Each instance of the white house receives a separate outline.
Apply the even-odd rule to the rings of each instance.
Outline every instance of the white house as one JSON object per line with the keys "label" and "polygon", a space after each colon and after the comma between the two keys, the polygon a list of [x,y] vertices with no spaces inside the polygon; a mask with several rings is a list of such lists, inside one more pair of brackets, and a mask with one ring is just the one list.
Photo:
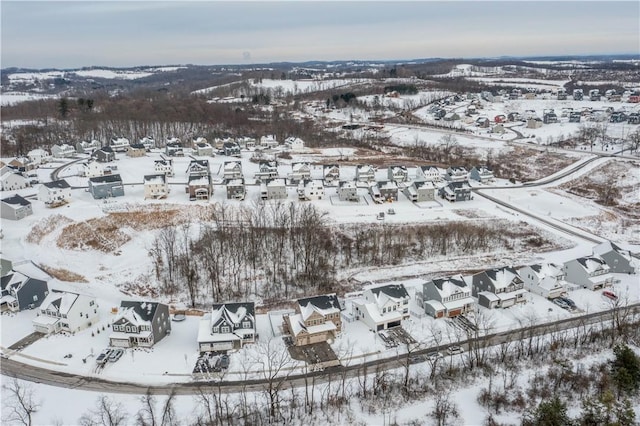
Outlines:
{"label": "white house", "polygon": [[82,168],[81,173],[84,177],[92,178],[93,177],[99,177],[104,175],[104,168],[99,162],[92,158],[86,162],[82,164]]}
{"label": "white house", "polygon": [[149,175],[145,175],[143,179],[144,191],[144,199],[157,199],[166,198],[170,190],[168,185],[167,178],[165,174],[160,173],[160,174]]}
{"label": "white house", "polygon": [[128,139],[123,137],[115,137],[111,139],[110,144],[111,148],[116,152],[125,152],[129,149],[130,145],[130,143]]}
{"label": "white house", "polygon": [[52,155],[55,158],[63,158],[72,157],[76,155],[76,151],[74,147],[68,144],[62,144],[60,145],[53,145],[51,149]]}
{"label": "white house", "polygon": [[193,141],[193,149],[195,154],[199,156],[213,156],[213,148],[208,142],[206,138],[202,137],[198,137],[197,139]]}
{"label": "white house", "polygon": [[262,147],[269,148],[273,148],[279,146],[280,143],[276,140],[274,135],[268,135],[266,136],[262,136],[260,139],[260,144]]}
{"label": "white house", "polygon": [[51,156],[48,152],[43,149],[35,149],[28,152],[27,156],[31,162],[37,165],[43,164],[51,160]]}
{"label": "white house", "polygon": [[290,180],[294,182],[298,182],[302,180],[309,179],[311,178],[311,171],[309,163],[303,162],[297,162],[292,164],[292,173],[288,176]]}
{"label": "white house", "polygon": [[154,170],[156,173],[160,173],[164,174],[168,177],[173,177],[174,175],[173,160],[164,158],[163,159],[154,161]]}
{"label": "white house", "polygon": [[0,190],[5,191],[12,191],[17,190],[24,189],[30,186],[28,179],[24,176],[22,174],[14,172],[12,169],[7,168],[4,173],[0,177]]}
{"label": "white house", "polygon": [[46,297],[41,304],[37,315],[32,322],[35,330],[42,333],[47,334],[63,331],[74,333],[82,330],[96,324],[99,318],[98,307],[95,298],[85,295],[75,293],[52,290]]}
{"label": "white house", "polygon": [[81,141],[76,144],[76,151],[81,154],[90,154],[94,151],[100,148],[100,142],[94,139],[89,142],[87,141]]}
{"label": "white house", "polygon": [[287,145],[292,151],[299,152],[304,150],[305,145],[303,140],[297,137],[290,137],[285,140],[285,145]]}
{"label": "white house", "polygon": [[64,179],[55,181],[43,183],[40,186],[37,198],[49,207],[56,207],[71,201],[71,187]]}
{"label": "white house", "polygon": [[297,188],[298,196],[300,200],[319,200],[324,198],[325,192],[323,181],[318,179],[306,179],[300,181]]}
{"label": "white house", "polygon": [[352,304],[353,314],[357,320],[363,321],[371,330],[378,331],[394,327],[401,326],[401,321],[409,318],[409,302],[410,298],[403,284],[397,284],[393,285],[371,286],[365,288],[361,297],[351,300]]}
{"label": "white house", "polygon": [[551,299],[559,297],[566,291],[566,287],[565,274],[562,266],[554,263],[545,263],[543,264],[528,265],[518,269],[518,274],[524,282],[524,287],[529,291],[547,298]]}
{"label": "white house", "polygon": [[370,182],[375,181],[375,169],[370,165],[356,165],[356,181],[361,182]]}
{"label": "white house", "polygon": [[225,161],[223,168],[223,178],[226,180],[241,179],[243,178],[242,165],[241,161]]}

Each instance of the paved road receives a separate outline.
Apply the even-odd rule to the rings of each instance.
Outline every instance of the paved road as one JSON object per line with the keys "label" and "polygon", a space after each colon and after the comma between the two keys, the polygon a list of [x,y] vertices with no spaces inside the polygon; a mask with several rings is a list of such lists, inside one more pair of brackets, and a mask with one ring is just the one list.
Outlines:
{"label": "paved road", "polygon": [[[202,392],[217,391],[225,393],[233,393],[243,391],[261,391],[267,389],[269,381],[265,379],[242,380],[198,381],[160,385],[150,385],[108,380],[98,377],[84,377],[25,364],[3,357],[0,364],[2,375],[18,377],[24,380],[60,387],[110,393],[141,394],[148,392],[155,394],[168,394],[174,392],[180,395],[195,395]],[[347,378],[357,377],[366,371],[371,372],[381,369],[399,368],[407,364],[407,353],[388,358],[369,361],[355,365],[333,367],[324,371],[310,372],[306,374],[294,374],[274,380],[272,384],[279,383],[282,389],[304,386],[309,378],[314,378],[317,384]],[[499,333],[495,333],[480,337],[474,343],[483,347],[509,342],[561,331],[580,326],[587,326],[612,319],[613,311],[603,311],[564,319],[549,323],[534,325]],[[436,351],[444,352],[449,345],[425,347],[412,351],[410,356],[417,356]],[[640,302],[626,307],[636,314],[640,313]],[[461,340],[455,343],[468,351],[470,340]]]}

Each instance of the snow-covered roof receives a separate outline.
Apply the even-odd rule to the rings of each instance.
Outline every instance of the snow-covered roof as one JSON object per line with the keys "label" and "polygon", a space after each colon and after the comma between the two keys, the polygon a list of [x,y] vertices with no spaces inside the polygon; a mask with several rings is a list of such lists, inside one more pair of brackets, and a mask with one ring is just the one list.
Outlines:
{"label": "snow-covered roof", "polygon": [[311,326],[305,326],[303,318],[301,314],[289,315],[289,322],[291,326],[291,332],[294,337],[299,335],[302,331],[306,331],[307,333],[311,335],[324,332],[337,330],[336,325],[331,321],[326,321],[322,324]]}
{"label": "snow-covered roof", "polygon": [[51,311],[58,312],[62,315],[68,314],[73,305],[78,299],[80,296],[79,294],[70,292],[63,292],[52,290],[43,301],[40,307],[41,310],[47,310]]}
{"label": "snow-covered roof", "polygon": [[611,241],[606,241],[599,244],[593,248],[594,255],[602,255],[609,252],[613,251],[617,253],[629,261],[631,260],[631,256],[630,251],[622,249]]}
{"label": "snow-covered roof", "polygon": [[484,272],[493,282],[496,289],[505,288],[509,286],[510,284],[514,283],[518,284],[523,282],[514,268],[510,267],[503,267],[501,268],[495,268],[484,271]]}
{"label": "snow-covered roof", "polygon": [[450,277],[434,279],[431,281],[438,292],[442,298],[448,297],[454,294],[463,293],[467,293],[471,291],[470,287],[468,285],[461,275],[450,276]]}
{"label": "snow-covered roof", "polygon": [[324,317],[329,314],[334,313],[338,313],[342,310],[336,294],[328,294],[299,299],[297,300],[303,320],[305,320],[309,318],[313,312],[317,312]]}
{"label": "snow-covered roof", "polygon": [[365,295],[370,292],[374,301],[378,307],[383,307],[390,300],[396,303],[399,301],[410,298],[404,284],[387,284],[389,285],[376,286],[374,285],[365,287]]}
{"label": "snow-covered roof", "polygon": [[223,317],[229,324],[239,324],[246,318],[253,320],[254,316],[255,306],[253,302],[248,302],[244,303],[238,303],[216,304],[212,305],[211,320],[211,327]]}
{"label": "snow-covered roof", "polygon": [[597,255],[582,257],[575,259],[587,272],[587,273],[592,274],[599,271],[609,271],[610,267],[606,263],[601,257]]}
{"label": "snow-covered roof", "polygon": [[147,184],[162,184],[166,182],[166,175],[162,174],[155,174],[153,175],[145,175],[144,178],[144,183]]}

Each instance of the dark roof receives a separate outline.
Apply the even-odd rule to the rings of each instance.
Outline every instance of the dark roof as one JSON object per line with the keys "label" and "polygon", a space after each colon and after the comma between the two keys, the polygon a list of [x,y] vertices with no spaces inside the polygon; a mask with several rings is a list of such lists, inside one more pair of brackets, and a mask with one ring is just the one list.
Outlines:
{"label": "dark roof", "polygon": [[497,268],[489,269],[484,271],[490,279],[494,280],[495,281],[497,277],[497,273],[504,270],[508,271],[514,274],[518,277],[519,277],[519,275],[516,270],[512,267],[503,267],[501,268]]}
{"label": "dark roof", "polygon": [[151,180],[157,178],[161,178],[161,179],[166,181],[166,175],[161,173],[158,174],[144,175],[143,179],[144,181]]}
{"label": "dark roof", "polygon": [[542,267],[542,265],[538,264],[534,264],[536,265],[530,265],[530,266],[534,271],[539,272],[541,271]]}
{"label": "dark roof", "polygon": [[342,308],[339,302],[336,294],[329,294],[323,295],[315,296],[307,298],[299,299],[297,301],[299,305],[304,306],[311,304],[316,307],[320,309],[329,309],[336,308],[342,310]]}
{"label": "dark roof", "polygon": [[237,314],[239,308],[245,308],[247,315],[254,317],[255,309],[255,302],[238,302],[236,303],[229,303],[213,304],[212,309],[216,311],[224,307],[229,311]]}
{"label": "dark roof", "polygon": [[121,301],[121,308],[132,308],[141,319],[145,321],[152,321],[155,315],[158,306],[163,304],[155,302],[135,301]]}
{"label": "dark roof", "polygon": [[12,273],[7,274],[7,275],[0,277],[0,286],[3,291],[6,288],[8,283],[10,282],[12,277],[13,277],[13,273]]}
{"label": "dark roof", "polygon": [[224,143],[223,144],[223,148],[240,148],[237,142],[226,142]]}
{"label": "dark roof", "polygon": [[196,159],[190,161],[189,168],[196,164],[200,166],[208,168],[209,166],[209,161],[207,160],[194,160]]}
{"label": "dark roof", "polygon": [[32,203],[28,200],[16,194],[14,196],[2,199],[1,201],[6,203],[8,204],[26,206],[31,204]]}
{"label": "dark roof", "polygon": [[115,174],[111,175],[106,175],[97,177],[93,177],[89,179],[90,182],[95,183],[122,183],[122,180],[119,174]]}
{"label": "dark roof", "polygon": [[596,257],[581,257],[577,259],[576,259],[579,263],[585,267],[586,267],[586,262],[590,260],[592,261],[600,264],[603,265],[605,264],[604,260],[601,259]]}
{"label": "dark roof", "polygon": [[104,146],[95,152],[100,151],[102,151],[106,153],[114,153],[113,148],[112,150],[111,146]]}
{"label": "dark roof", "polygon": [[48,188],[55,188],[62,189],[71,188],[69,184],[63,179],[55,181],[42,183],[44,186]]}
{"label": "dark roof", "polygon": [[131,143],[130,148],[135,149],[145,149],[146,151],[146,147],[142,144],[132,144]]}
{"label": "dark roof", "polygon": [[394,298],[404,298],[409,296],[403,284],[392,284],[371,288],[370,290],[376,295],[382,292],[387,295]]}
{"label": "dark roof", "polygon": [[462,280],[452,277],[447,277],[449,278],[436,279],[432,280],[435,286],[440,290],[442,290],[443,286],[444,283],[448,281],[449,282],[459,287],[465,288],[467,287],[466,283]]}
{"label": "dark roof", "polygon": [[446,185],[452,189],[470,189],[470,187],[466,181],[453,181]]}

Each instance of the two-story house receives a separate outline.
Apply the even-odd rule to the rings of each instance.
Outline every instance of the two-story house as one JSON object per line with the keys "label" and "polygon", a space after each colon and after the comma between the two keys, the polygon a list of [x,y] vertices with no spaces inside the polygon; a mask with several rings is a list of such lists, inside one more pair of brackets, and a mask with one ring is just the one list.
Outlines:
{"label": "two-story house", "polygon": [[124,196],[124,186],[120,175],[118,174],[101,176],[90,178],[88,182],[89,186],[89,191],[92,195],[94,199],[102,199],[114,197]]}
{"label": "two-story house", "polygon": [[7,167],[5,167],[2,174],[0,176],[0,190],[5,191],[13,191],[28,188],[30,185],[29,181],[23,174],[15,172],[14,170]]}
{"label": "two-story house", "polygon": [[609,266],[612,273],[624,273],[631,274],[635,273],[635,269],[632,264],[632,257],[630,251],[622,248],[610,241],[606,241],[593,248],[593,254],[601,257],[606,263]]}
{"label": "two-story house", "polygon": [[439,188],[438,192],[441,198],[443,198],[451,202],[469,201],[473,199],[470,185],[465,181],[452,181],[447,184]]}
{"label": "two-story house", "polygon": [[157,174],[143,176],[144,196],[145,199],[162,199],[167,197],[170,191],[166,175],[161,173]]}
{"label": "two-story house", "polygon": [[52,156],[55,158],[65,158],[74,157],[76,154],[76,149],[72,145],[66,144],[62,144],[58,145],[56,144],[51,147]]}
{"label": "two-story house", "polygon": [[361,298],[352,299],[352,308],[355,319],[362,321],[373,331],[379,331],[395,327],[401,326],[401,321],[409,318],[409,304],[410,298],[406,289],[403,284],[392,284],[394,285],[371,286],[365,287]]}
{"label": "two-story house", "polygon": [[277,164],[275,161],[260,161],[258,167],[258,172],[255,173],[254,177],[261,180],[266,179],[274,179],[278,177],[278,173]]}
{"label": "two-story house", "polygon": [[256,333],[255,314],[255,306],[253,302],[245,302],[241,303],[233,303],[213,304],[210,315],[205,315],[201,321],[198,336],[198,344],[200,352],[214,351],[225,351],[242,348],[245,344],[254,342]]}
{"label": "two-story house", "polygon": [[358,190],[356,182],[352,181],[340,181],[337,190],[339,200],[342,201],[358,202],[359,200]]}
{"label": "two-story house", "polygon": [[95,140],[87,141],[81,141],[76,144],[76,149],[77,153],[84,154],[90,154],[96,150],[100,148],[100,142],[94,139]]}
{"label": "two-story house", "polygon": [[174,175],[173,160],[171,159],[162,158],[161,160],[154,160],[154,169],[155,173],[160,173],[164,174],[168,177],[173,177]]}
{"label": "two-story house", "polygon": [[240,157],[241,155],[241,149],[240,145],[236,142],[224,142],[222,148],[225,156]]}
{"label": "two-story house", "polygon": [[325,194],[325,190],[324,185],[322,180],[316,179],[304,179],[299,182],[297,190],[299,200],[319,200],[324,198]]}
{"label": "two-story house", "polygon": [[374,167],[370,165],[356,165],[356,182],[371,182],[375,181],[375,171],[376,171]]}
{"label": "two-story house", "polygon": [[524,282],[513,267],[502,267],[489,269],[472,276],[472,295],[478,298],[478,303],[487,308],[506,308],[525,301],[525,295],[527,291],[524,287]]}
{"label": "two-story house", "polygon": [[116,152],[126,152],[130,147],[130,143],[128,139],[123,137],[113,137],[110,141],[110,147]]}
{"label": "two-story house", "polygon": [[469,178],[476,181],[481,182],[485,182],[493,180],[494,176],[493,171],[485,165],[481,165],[477,166],[474,166],[471,170],[469,174]]}
{"label": "two-story house", "polygon": [[214,153],[212,145],[208,143],[207,139],[202,137],[198,137],[197,139],[193,141],[193,150],[195,155],[202,156],[213,156]]}
{"label": "two-story house", "polygon": [[612,286],[614,279],[609,266],[602,257],[595,255],[574,259],[564,263],[563,269],[568,282],[580,285],[591,290],[596,290]]}
{"label": "two-story house", "polygon": [[40,306],[40,305],[49,293],[48,285],[46,281],[29,277],[22,273],[16,271],[12,271],[0,278],[0,312],[9,311],[17,312],[26,309],[32,309]]}
{"label": "two-story house", "polygon": [[450,166],[446,171],[444,175],[444,179],[450,182],[463,182],[468,180],[468,172],[465,167],[459,166]]}
{"label": "two-story house", "polygon": [[283,328],[285,333],[291,336],[294,346],[302,346],[315,343],[327,342],[335,338],[342,330],[341,307],[336,294],[327,294],[297,300],[296,310],[296,314],[288,315],[284,316]]}
{"label": "two-story house", "polygon": [[439,169],[437,167],[429,165],[424,166],[420,166],[416,168],[415,179],[419,181],[431,181],[433,182],[442,180],[442,176]]}
{"label": "two-story house", "polygon": [[104,163],[115,161],[116,158],[115,153],[110,146],[104,146],[99,149],[95,150],[91,153],[91,158],[92,158],[99,162]]}
{"label": "two-story house", "polygon": [[302,180],[311,179],[311,169],[309,163],[305,162],[297,162],[292,164],[292,171],[288,177],[294,185]]}
{"label": "two-story house", "polygon": [[55,181],[47,182],[40,185],[38,195],[38,199],[44,202],[45,205],[49,207],[56,207],[67,203],[71,201],[71,186],[63,179]]}
{"label": "two-story house", "polygon": [[171,332],[171,323],[169,309],[166,304],[156,302],[136,301],[122,301],[117,314],[112,323],[112,331],[109,337],[110,345],[117,347],[151,347],[162,339]]}
{"label": "two-story house", "polygon": [[566,287],[565,274],[562,266],[554,263],[545,263],[541,264],[527,265],[518,269],[518,274],[524,282],[524,287],[532,293],[551,299],[559,297],[566,292]]}
{"label": "two-story house", "polygon": [[75,333],[96,324],[99,318],[98,307],[95,298],[86,295],[70,292],[52,290],[41,303],[38,314],[32,321],[35,331],[47,334],[61,332]]}
{"label": "two-story house", "polygon": [[226,181],[234,179],[243,179],[242,164],[240,161],[225,161],[223,168],[223,177]]}
{"label": "two-story house", "polygon": [[82,164],[81,174],[85,177],[89,178],[103,176],[104,174],[104,169],[102,165],[97,161],[93,158],[91,158]]}
{"label": "two-story house", "polygon": [[419,202],[434,201],[437,190],[437,188],[433,181],[421,181],[415,180],[410,185],[406,186],[403,190],[404,195],[412,202]]}
{"label": "two-story house", "polygon": [[15,220],[20,220],[25,217],[33,214],[32,203],[28,200],[17,194],[0,200],[0,216],[2,219]]}
{"label": "two-story house", "polygon": [[137,143],[138,144],[131,144],[128,149],[127,152],[127,156],[136,158],[145,156],[147,152],[147,149],[145,145]]}
{"label": "two-story house", "polygon": [[423,284],[423,288],[421,296],[421,302],[426,314],[433,316],[434,318],[449,317],[449,318],[464,314],[473,310],[475,302],[471,295],[471,288],[461,275],[450,276],[450,277],[434,279]]}
{"label": "two-story house", "polygon": [[180,156],[184,156],[184,149],[179,139],[175,138],[172,138],[167,140],[165,147],[165,153],[166,155],[175,157]]}
{"label": "two-story house", "polygon": [[336,164],[330,165],[323,165],[323,177],[326,183],[340,182],[340,166]]}
{"label": "two-story house", "polygon": [[260,196],[262,200],[285,199],[287,198],[287,191],[284,179],[267,179],[262,181],[261,186],[261,191]]}
{"label": "two-story house", "polygon": [[388,180],[393,182],[400,183],[407,182],[409,179],[409,175],[407,167],[402,165],[398,166],[392,166],[388,167],[387,172],[387,176]]}
{"label": "two-story house", "polygon": [[191,160],[187,169],[188,183],[186,190],[189,194],[190,200],[209,200],[213,193],[213,189],[208,160]]}
{"label": "two-story house", "polygon": [[226,180],[227,199],[233,199],[241,201],[245,199],[246,195],[246,189],[244,179],[240,178],[241,179],[234,179]]}

